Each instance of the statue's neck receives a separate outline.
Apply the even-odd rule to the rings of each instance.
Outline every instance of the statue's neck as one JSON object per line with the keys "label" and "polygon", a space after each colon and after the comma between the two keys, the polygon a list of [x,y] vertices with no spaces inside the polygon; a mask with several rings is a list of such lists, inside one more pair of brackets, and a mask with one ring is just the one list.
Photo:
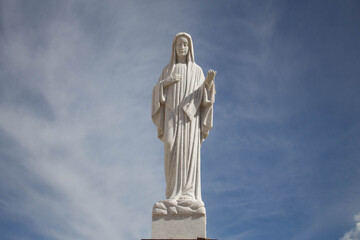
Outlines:
{"label": "statue's neck", "polygon": [[177,56],[177,63],[187,63],[187,56]]}

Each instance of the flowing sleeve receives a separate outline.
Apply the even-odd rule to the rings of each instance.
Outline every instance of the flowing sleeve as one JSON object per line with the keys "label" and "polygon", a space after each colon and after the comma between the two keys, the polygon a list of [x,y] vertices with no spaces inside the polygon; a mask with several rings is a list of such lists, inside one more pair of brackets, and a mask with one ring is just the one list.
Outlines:
{"label": "flowing sleeve", "polygon": [[158,138],[162,141],[163,141],[164,131],[164,125],[165,111],[164,107],[165,101],[165,93],[163,83],[164,75],[164,71],[163,71],[157,84],[154,86],[152,94],[151,115],[151,117],[157,129]]}
{"label": "flowing sleeve", "polygon": [[213,126],[213,105],[215,101],[215,93],[216,95],[215,85],[212,83],[210,86],[205,83],[203,85],[203,89],[204,89],[202,102],[201,113],[201,141],[203,142],[208,135]]}

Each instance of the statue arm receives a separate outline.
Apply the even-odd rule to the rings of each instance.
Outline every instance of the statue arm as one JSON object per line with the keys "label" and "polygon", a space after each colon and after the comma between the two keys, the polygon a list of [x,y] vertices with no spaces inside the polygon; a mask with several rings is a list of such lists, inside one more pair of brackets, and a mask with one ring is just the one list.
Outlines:
{"label": "statue arm", "polygon": [[162,73],[158,82],[153,88],[152,97],[152,101],[151,114],[153,122],[157,128],[158,133],[158,137],[161,141],[163,137],[164,121],[164,111],[165,97],[165,93],[163,83],[162,81],[164,74]]}
{"label": "statue arm", "polygon": [[215,88],[214,79],[216,72],[215,73],[213,77],[209,78],[209,73],[204,82],[203,89],[203,96],[201,108],[201,139],[203,141],[205,140],[213,126],[213,105],[215,101],[215,96],[216,92]]}

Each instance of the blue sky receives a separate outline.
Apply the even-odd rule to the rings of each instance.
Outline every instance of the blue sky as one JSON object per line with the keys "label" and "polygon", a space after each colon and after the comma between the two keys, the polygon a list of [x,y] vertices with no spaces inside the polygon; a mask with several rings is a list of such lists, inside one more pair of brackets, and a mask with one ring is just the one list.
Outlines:
{"label": "blue sky", "polygon": [[164,198],[163,148],[150,117],[150,105],[152,88],[170,57],[171,41],[177,32],[186,31],[192,35],[196,61],[206,72],[209,67],[218,71],[216,81],[217,91],[214,116],[214,128],[202,146],[202,193],[207,211],[207,237],[230,240],[290,240],[360,240],[360,93],[360,1],[93,1],[29,1],[5,0],[0,2],[0,231],[3,240],[134,239],[151,238],[151,209],[154,202]]}

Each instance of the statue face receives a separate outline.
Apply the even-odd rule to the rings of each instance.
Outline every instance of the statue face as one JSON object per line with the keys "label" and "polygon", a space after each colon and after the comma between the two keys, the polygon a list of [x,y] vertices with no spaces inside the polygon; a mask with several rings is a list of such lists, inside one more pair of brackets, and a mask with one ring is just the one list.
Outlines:
{"label": "statue face", "polygon": [[176,41],[176,50],[177,56],[182,57],[183,57],[187,56],[189,49],[189,43],[186,37],[178,37]]}

